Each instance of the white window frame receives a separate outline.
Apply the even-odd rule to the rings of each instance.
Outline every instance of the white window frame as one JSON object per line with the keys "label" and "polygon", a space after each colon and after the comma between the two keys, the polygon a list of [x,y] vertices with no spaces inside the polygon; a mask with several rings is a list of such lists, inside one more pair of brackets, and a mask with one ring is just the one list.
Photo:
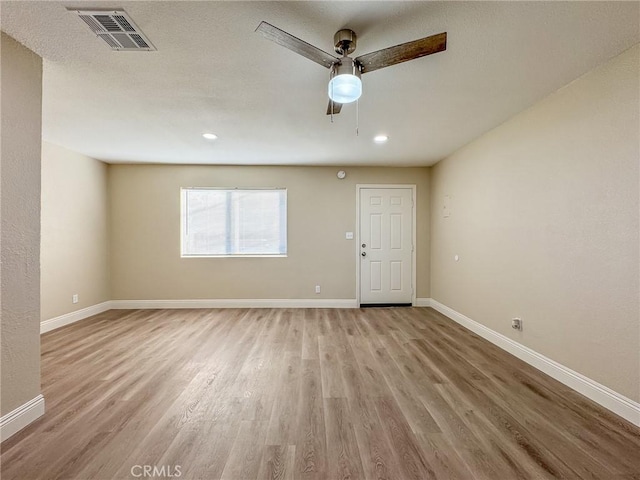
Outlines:
{"label": "white window frame", "polygon": [[[286,188],[282,187],[181,187],[180,192],[180,257],[185,259],[202,258],[286,258],[288,255],[288,192]],[[185,254],[184,251],[186,230],[185,226],[185,222],[187,211],[186,192],[190,190],[210,190],[233,191],[262,191],[266,190],[273,191],[285,191],[285,216],[286,226],[284,234],[285,240],[286,252],[282,253],[266,254],[262,253],[258,254]]]}

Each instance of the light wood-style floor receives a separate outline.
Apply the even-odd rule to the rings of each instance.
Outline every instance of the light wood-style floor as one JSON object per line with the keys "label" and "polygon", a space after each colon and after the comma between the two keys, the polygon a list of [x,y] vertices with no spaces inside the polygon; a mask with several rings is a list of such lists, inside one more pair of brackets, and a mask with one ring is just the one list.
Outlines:
{"label": "light wood-style floor", "polygon": [[143,478],[144,466],[156,466],[156,478],[207,479],[451,479],[640,479],[640,430],[429,309],[421,308],[375,309],[254,309],[111,311],[42,336],[42,383],[47,415],[2,444],[2,480]]}

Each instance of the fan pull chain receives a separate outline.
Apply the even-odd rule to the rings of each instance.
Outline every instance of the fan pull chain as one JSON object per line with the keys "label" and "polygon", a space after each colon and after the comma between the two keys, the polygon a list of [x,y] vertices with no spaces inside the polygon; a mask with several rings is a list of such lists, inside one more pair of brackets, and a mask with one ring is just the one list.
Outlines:
{"label": "fan pull chain", "polygon": [[[331,103],[331,123],[333,123],[333,103],[334,105],[333,96],[333,83],[330,83],[331,87],[331,97],[330,95],[329,100]],[[333,68],[332,66],[331,75],[333,75]]]}
{"label": "fan pull chain", "polygon": [[356,136],[359,136],[359,100],[356,100]]}

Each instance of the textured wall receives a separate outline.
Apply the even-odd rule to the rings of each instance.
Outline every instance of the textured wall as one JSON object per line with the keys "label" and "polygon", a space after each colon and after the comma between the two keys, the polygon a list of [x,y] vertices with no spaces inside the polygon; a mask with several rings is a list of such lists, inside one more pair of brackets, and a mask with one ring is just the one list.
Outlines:
{"label": "textured wall", "polygon": [[[45,320],[110,300],[109,281],[107,215],[107,164],[43,141],[42,152],[42,227],[41,250],[41,319]],[[72,294],[79,294],[79,301],[76,305],[72,303]]]}
{"label": "textured wall", "polygon": [[[238,167],[111,165],[109,169],[111,286],[113,299],[231,299],[235,298],[278,299],[351,299],[356,297],[356,240],[345,240],[345,231],[356,231],[356,183],[417,184],[417,297],[429,297],[429,239],[428,230],[429,198],[428,187],[429,173],[427,168],[347,168],[347,179],[337,180],[335,167]],[[189,186],[248,187],[286,187],[288,191],[288,258],[180,258],[180,188]],[[316,283],[323,287],[320,296],[313,293]]]}
{"label": "textured wall", "polygon": [[40,182],[42,59],[3,33],[0,40],[1,56],[1,168],[0,202],[1,214],[0,254],[1,258],[1,318],[0,322],[1,348],[1,377],[0,413],[3,415],[37,396],[40,392],[40,223]]}
{"label": "textured wall", "polygon": [[[640,401],[639,214],[639,174],[640,142],[639,99],[640,46],[636,45],[475,141],[432,169],[432,298],[634,400]],[[522,316],[525,329],[520,333],[510,328],[511,317]],[[450,196],[450,217],[443,217],[444,197]]]}

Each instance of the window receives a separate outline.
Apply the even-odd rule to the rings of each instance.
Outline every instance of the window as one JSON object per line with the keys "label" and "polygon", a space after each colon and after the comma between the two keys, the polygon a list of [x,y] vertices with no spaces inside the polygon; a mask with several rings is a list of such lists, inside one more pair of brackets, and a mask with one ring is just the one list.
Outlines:
{"label": "window", "polygon": [[212,256],[287,256],[287,189],[227,189],[205,188],[183,188],[182,196],[181,230],[182,234],[181,253],[183,257]]}

